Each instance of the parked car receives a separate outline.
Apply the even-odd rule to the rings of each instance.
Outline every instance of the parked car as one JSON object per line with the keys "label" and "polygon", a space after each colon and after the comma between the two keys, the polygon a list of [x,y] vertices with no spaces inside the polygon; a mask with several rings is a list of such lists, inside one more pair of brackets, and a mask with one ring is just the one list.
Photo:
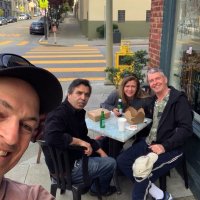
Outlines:
{"label": "parked car", "polygon": [[4,17],[0,17],[0,25],[4,25],[7,24],[7,19]]}
{"label": "parked car", "polygon": [[30,14],[26,14],[27,18],[28,19],[32,19],[31,15]]}
{"label": "parked car", "polygon": [[18,18],[20,20],[24,20],[28,19],[28,16],[25,14],[20,14]]}
{"label": "parked car", "polygon": [[34,17],[37,17],[41,15],[41,13],[39,11],[38,13],[34,13]]}
{"label": "parked car", "polygon": [[[51,22],[52,23],[50,18],[48,16],[47,18],[47,23],[50,30],[51,26]],[[44,24],[44,16],[40,18],[39,21],[42,21]]]}
{"label": "parked car", "polygon": [[30,28],[30,34],[36,33],[39,34],[44,34],[44,22],[42,21],[35,21],[31,23]]}
{"label": "parked car", "polygon": [[8,18],[7,16],[7,22],[10,23],[17,22],[17,18],[13,16],[9,16]]}

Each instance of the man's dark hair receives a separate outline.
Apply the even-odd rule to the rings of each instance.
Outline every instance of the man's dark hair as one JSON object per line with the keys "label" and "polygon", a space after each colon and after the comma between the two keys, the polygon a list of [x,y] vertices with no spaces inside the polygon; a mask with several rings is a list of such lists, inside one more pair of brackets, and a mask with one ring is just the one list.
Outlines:
{"label": "man's dark hair", "polygon": [[91,85],[90,84],[89,80],[85,79],[76,79],[72,81],[68,88],[68,94],[72,94],[75,88],[81,85],[83,85],[89,88],[89,95],[91,95],[92,89]]}

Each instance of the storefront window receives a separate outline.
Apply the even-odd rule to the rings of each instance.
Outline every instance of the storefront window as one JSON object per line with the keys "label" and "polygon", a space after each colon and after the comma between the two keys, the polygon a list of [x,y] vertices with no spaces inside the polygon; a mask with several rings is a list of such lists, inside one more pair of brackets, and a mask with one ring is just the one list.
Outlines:
{"label": "storefront window", "polygon": [[174,86],[178,89],[185,91],[192,106],[195,112],[200,115],[200,0],[177,0],[176,17],[175,21],[174,40],[172,55],[170,78],[170,84]]}

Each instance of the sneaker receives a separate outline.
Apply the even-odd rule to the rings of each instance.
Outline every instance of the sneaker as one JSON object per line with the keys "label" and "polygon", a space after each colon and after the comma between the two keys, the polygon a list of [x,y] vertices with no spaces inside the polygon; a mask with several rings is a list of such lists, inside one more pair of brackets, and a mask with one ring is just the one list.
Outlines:
{"label": "sneaker", "polygon": [[163,199],[158,199],[161,200],[173,200],[173,198],[171,194],[166,191],[164,194],[164,195]]}
{"label": "sneaker", "polygon": [[164,196],[163,200],[173,200],[173,198],[171,194],[166,191],[164,194]]}
{"label": "sneaker", "polygon": [[[107,192],[100,194],[103,196],[109,196],[113,194],[117,191],[115,186],[110,186]],[[91,196],[97,196],[97,192],[92,192],[94,191],[90,190],[89,193]]]}

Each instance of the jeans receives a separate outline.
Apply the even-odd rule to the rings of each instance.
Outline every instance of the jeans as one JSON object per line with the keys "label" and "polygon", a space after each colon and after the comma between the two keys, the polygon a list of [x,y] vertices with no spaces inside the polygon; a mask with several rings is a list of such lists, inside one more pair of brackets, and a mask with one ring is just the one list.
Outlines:
{"label": "jeans", "polygon": [[181,161],[182,157],[182,153],[183,153],[181,149],[177,149],[172,151],[161,154],[158,156],[158,160],[154,163],[153,169],[151,175],[142,181],[140,182],[136,181],[134,177],[133,178],[132,166],[134,162],[137,158],[150,152],[149,148],[144,139],[141,139],[139,142],[135,143],[129,148],[121,154],[119,155],[117,159],[117,163],[119,168],[124,174],[126,176],[134,183],[134,188],[132,191],[132,200],[145,200],[148,193],[149,187],[150,189],[151,182],[155,182],[159,177],[163,175],[168,171],[173,168]]}
{"label": "jeans", "polygon": [[[107,192],[109,188],[111,180],[113,176],[114,171],[116,168],[116,160],[110,157],[89,157],[88,162],[88,168],[89,176],[95,178],[99,177],[101,193],[103,194]],[[72,171],[72,181],[73,183],[77,183],[82,182],[82,160],[77,160]],[[95,184],[92,184],[91,189],[92,192],[96,192]]]}

